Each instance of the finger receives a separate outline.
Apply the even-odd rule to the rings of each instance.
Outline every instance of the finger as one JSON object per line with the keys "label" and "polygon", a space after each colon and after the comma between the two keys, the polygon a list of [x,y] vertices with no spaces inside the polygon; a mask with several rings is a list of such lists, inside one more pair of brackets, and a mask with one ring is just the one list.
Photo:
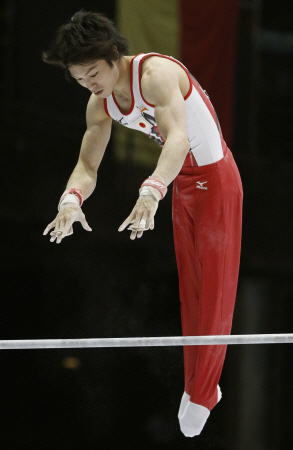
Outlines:
{"label": "finger", "polygon": [[148,230],[149,228],[149,219],[147,211],[146,213],[145,211],[139,223],[139,228],[140,228],[137,233],[137,238],[141,238],[143,234],[143,232]]}
{"label": "finger", "polygon": [[81,219],[80,221],[83,228],[87,231],[92,231],[91,227],[89,226],[86,220],[87,219]]}
{"label": "finger", "polygon": [[145,212],[138,214],[133,224],[133,225],[130,226],[129,229],[141,230],[146,231],[149,227],[149,214],[147,211],[143,211]]}
{"label": "finger", "polygon": [[63,233],[62,235],[58,235],[56,238],[56,244],[60,244],[64,236]]}
{"label": "finger", "polygon": [[54,242],[63,232],[64,225],[62,223],[60,219],[59,219],[55,221],[55,227],[53,231],[51,231],[50,236],[51,236],[50,241],[50,242]]}
{"label": "finger", "polygon": [[56,242],[57,244],[61,243],[61,242],[65,237],[70,235],[73,234],[73,229],[71,225],[69,224],[68,226],[63,229],[64,230],[58,233],[57,231],[57,237]]}
{"label": "finger", "polygon": [[152,230],[154,229],[154,217],[152,217],[151,219],[150,217],[149,229]]}
{"label": "finger", "polygon": [[55,228],[52,232],[51,230],[50,237],[50,242],[54,242],[57,238],[58,236],[61,232],[60,229],[59,231],[55,225]]}
{"label": "finger", "polygon": [[71,226],[69,230],[70,231],[68,231],[66,236],[69,236],[73,234],[73,227]]}
{"label": "finger", "polygon": [[133,222],[131,222],[129,227],[126,229],[131,231],[134,230]]}
{"label": "finger", "polygon": [[55,220],[49,224],[46,228],[43,233],[43,235],[46,235],[49,231],[51,229],[55,227],[55,222],[56,224]]}
{"label": "finger", "polygon": [[143,228],[143,231],[147,231],[149,228],[149,213],[145,211],[143,214],[143,215],[140,221],[139,226],[141,228]]}
{"label": "finger", "polygon": [[131,213],[127,218],[120,226],[118,229],[119,232],[123,231],[128,225],[133,223],[135,218],[135,214],[133,213]]}
{"label": "finger", "polygon": [[62,233],[63,230],[61,229],[64,228],[60,225],[59,221],[57,222],[56,222],[54,230],[53,229],[50,233],[51,236],[59,235],[58,234]]}
{"label": "finger", "polygon": [[50,242],[54,242],[57,238],[58,234],[56,233],[52,234],[51,233]]}
{"label": "finger", "polygon": [[131,232],[130,239],[133,240],[142,236],[144,229],[145,231],[144,227],[146,223],[146,221],[145,219],[141,219],[138,224],[138,226],[136,226],[137,220],[134,222],[132,226],[128,228]]}
{"label": "finger", "polygon": [[56,244],[60,244],[62,240],[66,237],[67,234],[61,233],[63,234],[58,235],[56,239]]}
{"label": "finger", "polygon": [[[145,218],[144,220],[143,218],[143,214],[145,214],[140,211],[140,212],[137,211],[134,222],[133,221],[132,229],[137,231],[142,229],[143,227],[143,230],[146,222]],[[141,226],[140,224],[143,219],[143,221]]]}
{"label": "finger", "polygon": [[137,234],[137,230],[132,230],[130,237],[131,240],[135,240]]}
{"label": "finger", "polygon": [[127,228],[128,230],[133,231],[131,230],[138,231],[147,231],[149,228],[149,221],[147,213],[144,213],[142,217],[139,222],[138,226],[136,227],[134,223]]}
{"label": "finger", "polygon": [[75,220],[72,214],[63,214],[57,222],[56,225],[54,232],[58,234],[57,239],[58,237],[60,238],[61,236],[61,240],[59,238],[58,240],[58,244],[62,239],[67,236],[70,230],[72,230],[71,235],[73,232],[72,225]]}

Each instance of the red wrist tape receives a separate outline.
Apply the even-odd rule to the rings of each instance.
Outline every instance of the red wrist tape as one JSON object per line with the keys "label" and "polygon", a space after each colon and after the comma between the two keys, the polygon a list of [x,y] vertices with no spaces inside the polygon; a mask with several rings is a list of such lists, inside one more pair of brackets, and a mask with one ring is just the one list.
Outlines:
{"label": "red wrist tape", "polygon": [[62,194],[62,195],[60,199],[59,204],[61,203],[64,198],[67,194],[75,194],[77,197],[79,201],[79,206],[81,207],[83,203],[83,195],[81,190],[79,189],[72,188],[67,190]]}
{"label": "red wrist tape", "polygon": [[161,200],[163,199],[167,192],[167,186],[162,182],[156,179],[150,177],[144,181],[141,186],[141,187],[145,186],[149,186],[153,187],[159,191],[161,195]]}

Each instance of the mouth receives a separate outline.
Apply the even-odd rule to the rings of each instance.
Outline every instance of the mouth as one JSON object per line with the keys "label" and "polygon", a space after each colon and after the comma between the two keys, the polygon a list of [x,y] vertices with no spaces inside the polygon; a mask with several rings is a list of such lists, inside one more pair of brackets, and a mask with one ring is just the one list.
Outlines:
{"label": "mouth", "polygon": [[103,91],[103,89],[100,90],[93,93],[96,94],[94,95],[99,96]]}

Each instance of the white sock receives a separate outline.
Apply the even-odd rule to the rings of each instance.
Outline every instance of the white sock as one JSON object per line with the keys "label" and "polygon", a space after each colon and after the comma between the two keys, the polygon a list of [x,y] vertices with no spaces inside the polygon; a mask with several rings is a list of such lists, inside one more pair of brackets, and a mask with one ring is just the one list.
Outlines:
{"label": "white sock", "polygon": [[188,403],[183,414],[182,415],[179,420],[181,432],[187,437],[193,437],[200,434],[210,414],[209,409],[201,405],[188,401]]}
{"label": "white sock", "polygon": [[[181,400],[178,416],[181,430],[183,434],[187,437],[193,437],[200,434],[211,412],[206,407],[189,401],[190,397],[185,391]],[[222,393],[220,387],[217,384],[217,403],[222,399]]]}
{"label": "white sock", "polygon": [[222,393],[219,385],[217,385],[218,397],[217,403],[218,402],[220,401],[222,397]]}
{"label": "white sock", "polygon": [[190,395],[189,395],[184,391],[181,401],[178,413],[178,418],[180,419],[182,415],[183,414],[188,402],[190,398]]}

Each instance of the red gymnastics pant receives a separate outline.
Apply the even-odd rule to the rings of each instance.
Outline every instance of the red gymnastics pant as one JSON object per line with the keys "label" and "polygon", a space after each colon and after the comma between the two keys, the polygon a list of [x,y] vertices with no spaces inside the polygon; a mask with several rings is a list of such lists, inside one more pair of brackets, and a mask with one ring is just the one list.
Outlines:
{"label": "red gymnastics pant", "polygon": [[[201,335],[217,335],[230,334],[231,330],[238,278],[240,256],[243,190],[239,173],[230,150],[226,150],[223,158],[219,161],[209,165],[197,167],[192,154],[188,155],[182,168],[173,185],[173,223],[175,248],[179,277],[179,286],[181,309],[182,332],[184,336]],[[184,346],[184,367],[185,391],[190,397],[191,402],[204,406],[210,410],[217,404],[217,386],[222,370],[227,346]]]}

